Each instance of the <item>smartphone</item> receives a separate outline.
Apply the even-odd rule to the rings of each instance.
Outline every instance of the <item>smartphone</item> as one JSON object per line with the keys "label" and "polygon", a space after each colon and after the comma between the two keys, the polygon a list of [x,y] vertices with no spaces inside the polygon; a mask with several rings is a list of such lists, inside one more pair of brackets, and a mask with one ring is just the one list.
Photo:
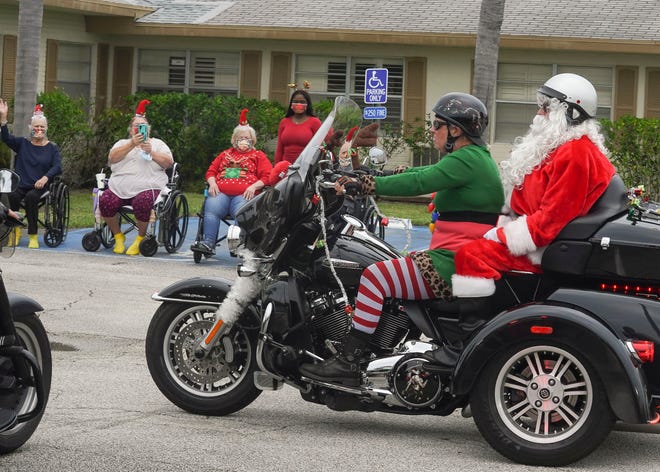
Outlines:
{"label": "smartphone", "polygon": [[138,133],[142,135],[143,137],[143,141],[146,142],[148,138],[149,131],[148,129],[148,125],[145,123],[141,123],[137,125],[137,127]]}

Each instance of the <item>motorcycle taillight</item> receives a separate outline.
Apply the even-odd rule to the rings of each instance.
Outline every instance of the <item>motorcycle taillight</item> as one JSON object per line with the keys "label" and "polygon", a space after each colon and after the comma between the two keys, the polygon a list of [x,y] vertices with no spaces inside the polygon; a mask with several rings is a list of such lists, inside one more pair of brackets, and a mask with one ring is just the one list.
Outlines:
{"label": "motorcycle taillight", "polygon": [[646,363],[652,363],[654,360],[654,345],[653,341],[641,340],[633,340],[629,341],[629,345],[634,351],[637,355],[640,361]]}

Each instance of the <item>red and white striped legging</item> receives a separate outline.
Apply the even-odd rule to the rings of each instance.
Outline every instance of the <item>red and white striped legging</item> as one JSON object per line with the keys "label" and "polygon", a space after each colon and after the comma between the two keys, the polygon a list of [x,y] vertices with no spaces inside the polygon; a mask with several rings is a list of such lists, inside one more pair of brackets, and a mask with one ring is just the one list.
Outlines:
{"label": "red and white striped legging", "polygon": [[416,264],[409,257],[374,263],[363,271],[360,281],[353,320],[353,328],[364,333],[371,334],[375,331],[381,316],[384,300],[390,297],[409,300],[425,300],[434,298],[433,293],[423,278]]}

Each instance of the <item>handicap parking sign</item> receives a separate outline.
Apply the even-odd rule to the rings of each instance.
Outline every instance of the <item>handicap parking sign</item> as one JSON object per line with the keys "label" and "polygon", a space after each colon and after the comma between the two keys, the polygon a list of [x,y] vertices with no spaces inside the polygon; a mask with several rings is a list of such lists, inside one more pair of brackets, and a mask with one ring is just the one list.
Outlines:
{"label": "handicap parking sign", "polygon": [[386,68],[368,68],[365,72],[365,78],[364,101],[367,104],[382,104],[387,102],[387,93],[388,71]]}

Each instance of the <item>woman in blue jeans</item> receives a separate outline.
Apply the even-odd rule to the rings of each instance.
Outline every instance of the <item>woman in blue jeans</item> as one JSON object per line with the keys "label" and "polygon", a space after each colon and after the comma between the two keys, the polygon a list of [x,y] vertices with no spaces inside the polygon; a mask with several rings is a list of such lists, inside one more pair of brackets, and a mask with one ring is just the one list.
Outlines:
{"label": "woman in blue jeans", "polygon": [[272,164],[264,153],[254,148],[256,141],[256,132],[247,122],[246,115],[248,110],[244,109],[241,113],[239,124],[234,130],[232,136],[232,147],[222,152],[213,160],[206,173],[205,178],[208,184],[208,196],[204,205],[203,239],[195,243],[192,249],[210,253],[214,252],[221,219],[230,216],[234,218],[237,211],[246,201],[254,197],[269,181]]}

